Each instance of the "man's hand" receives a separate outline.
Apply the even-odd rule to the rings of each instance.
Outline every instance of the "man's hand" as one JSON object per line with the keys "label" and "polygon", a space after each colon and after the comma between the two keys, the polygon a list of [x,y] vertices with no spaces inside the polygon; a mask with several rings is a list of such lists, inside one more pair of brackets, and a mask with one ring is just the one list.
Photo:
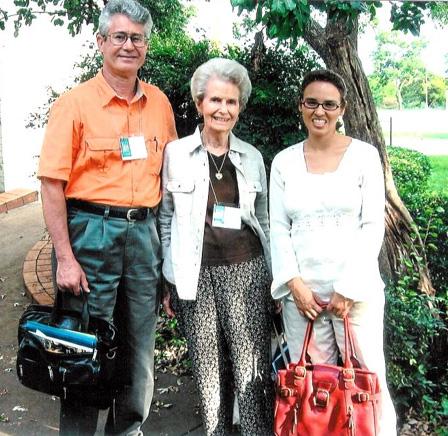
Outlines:
{"label": "man's hand", "polygon": [[335,292],[332,297],[327,307],[327,310],[333,313],[340,318],[344,318],[348,314],[354,303],[354,301],[343,296]]}
{"label": "man's hand", "polygon": [[70,292],[77,296],[81,294],[81,289],[85,292],[90,292],[85,274],[80,265],[75,258],[70,242],[67,221],[67,216],[66,201],[64,191],[65,181],[43,177],[41,179],[43,212],[46,224],[51,237],[57,258],[56,283],[60,290]]}
{"label": "man's hand", "polygon": [[163,309],[169,318],[173,318],[175,317],[175,313],[171,305],[171,295],[170,286],[173,286],[165,280],[164,281],[163,290],[162,303]]}
{"label": "man's hand", "polygon": [[70,292],[79,297],[82,291],[88,293],[90,292],[85,274],[80,265],[75,258],[58,260],[56,275],[56,282],[58,287],[61,291]]}
{"label": "man's hand", "polygon": [[288,282],[287,285],[291,292],[293,296],[296,305],[300,313],[310,319],[315,320],[320,313],[321,313],[323,309],[318,303],[314,297],[313,293],[309,287],[305,285],[299,277],[295,277]]}

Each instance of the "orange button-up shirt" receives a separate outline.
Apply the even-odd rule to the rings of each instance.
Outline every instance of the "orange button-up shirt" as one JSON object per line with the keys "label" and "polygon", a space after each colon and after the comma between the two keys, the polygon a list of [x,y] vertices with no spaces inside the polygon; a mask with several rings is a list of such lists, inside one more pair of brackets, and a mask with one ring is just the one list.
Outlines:
{"label": "orange button-up shirt", "polygon": [[[161,199],[160,174],[164,147],[169,142],[177,138],[172,108],[166,96],[155,86],[139,81],[135,98],[128,104],[126,100],[119,98],[100,72],[95,77],[76,87],[59,97],[51,109],[39,163],[38,177],[46,177],[66,181],[65,196],[91,202],[122,206],[138,206],[155,207]],[[148,154],[148,158],[127,161],[121,160],[120,137],[143,136]]]}

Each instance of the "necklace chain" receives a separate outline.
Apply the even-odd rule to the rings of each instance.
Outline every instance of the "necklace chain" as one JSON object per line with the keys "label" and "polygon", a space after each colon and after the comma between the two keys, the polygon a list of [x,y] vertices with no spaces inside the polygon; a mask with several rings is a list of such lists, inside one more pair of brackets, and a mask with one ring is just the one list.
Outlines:
{"label": "necklace chain", "polygon": [[217,180],[221,180],[223,178],[222,169],[228,153],[228,151],[227,150],[225,154],[219,169],[214,159],[212,154],[208,151],[207,152],[212,160],[213,163],[217,171],[215,174],[215,176]]}
{"label": "necklace chain", "polygon": [[205,149],[210,157],[217,172],[215,173],[215,177],[218,181],[222,179],[223,178],[222,169],[228,153],[228,148],[224,155],[224,157],[221,164],[219,168],[218,167],[213,157],[212,153],[209,152],[205,144],[203,136],[203,132],[201,132],[201,139],[202,145]]}

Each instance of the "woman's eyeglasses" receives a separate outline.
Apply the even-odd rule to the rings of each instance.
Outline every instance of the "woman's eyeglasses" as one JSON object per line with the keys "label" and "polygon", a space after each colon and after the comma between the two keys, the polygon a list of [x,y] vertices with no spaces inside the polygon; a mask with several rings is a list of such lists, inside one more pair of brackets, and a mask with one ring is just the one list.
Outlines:
{"label": "woman's eyeglasses", "polygon": [[327,111],[333,111],[339,108],[341,105],[336,102],[331,100],[325,101],[323,103],[319,103],[317,100],[313,99],[305,99],[300,102],[307,108],[310,109],[317,109],[321,105],[323,109]]}
{"label": "woman's eyeglasses", "polygon": [[124,45],[129,38],[133,45],[138,48],[144,47],[147,43],[147,39],[144,35],[136,33],[134,34],[128,34],[125,32],[116,32],[106,35],[109,37],[112,44],[118,46]]}

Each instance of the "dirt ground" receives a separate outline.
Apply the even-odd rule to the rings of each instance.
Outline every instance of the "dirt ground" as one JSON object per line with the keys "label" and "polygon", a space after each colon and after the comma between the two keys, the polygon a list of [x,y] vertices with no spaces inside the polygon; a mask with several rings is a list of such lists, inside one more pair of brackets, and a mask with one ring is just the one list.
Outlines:
{"label": "dirt ground", "polygon": [[[0,436],[53,436],[58,434],[59,399],[24,388],[17,380],[15,366],[17,347],[17,324],[20,316],[30,301],[25,292],[22,275],[23,259],[35,243],[41,239],[45,231],[40,202],[36,202],[0,215],[0,352]],[[154,436],[202,435],[203,431],[198,413],[198,403],[192,379],[188,376],[179,377],[175,375],[158,373],[154,400],[149,418],[142,428],[145,435]],[[428,430],[427,424],[411,419],[401,429],[401,436],[426,436],[436,434]],[[101,435],[105,420],[105,413],[101,413],[96,435]]]}
{"label": "dirt ground", "polygon": [[[36,202],[0,215],[0,340],[0,435],[9,436],[53,436],[58,434],[59,399],[36,392],[22,386],[17,380],[15,366],[17,347],[17,326],[19,318],[30,301],[25,292],[22,275],[23,260],[34,244],[42,238],[45,230],[40,203]],[[161,435],[170,436],[186,434],[195,435],[203,434],[198,412],[196,395],[191,377],[178,377],[172,374],[157,374],[156,389],[150,416],[142,429],[146,435],[152,436]],[[97,435],[103,434],[102,430],[105,420],[105,413],[102,413],[99,421]]]}

